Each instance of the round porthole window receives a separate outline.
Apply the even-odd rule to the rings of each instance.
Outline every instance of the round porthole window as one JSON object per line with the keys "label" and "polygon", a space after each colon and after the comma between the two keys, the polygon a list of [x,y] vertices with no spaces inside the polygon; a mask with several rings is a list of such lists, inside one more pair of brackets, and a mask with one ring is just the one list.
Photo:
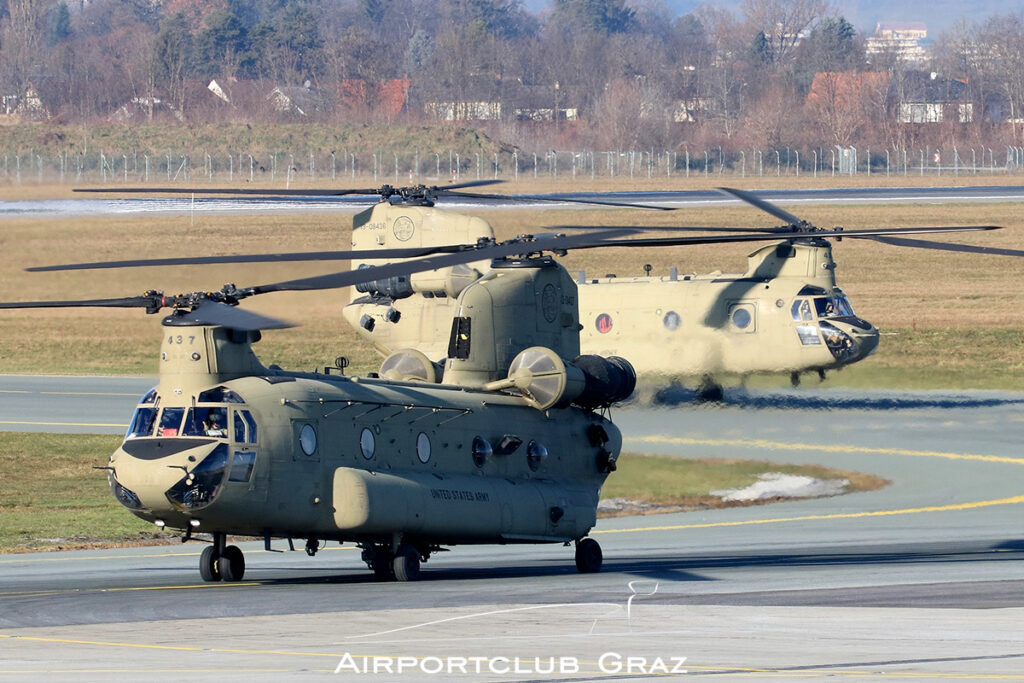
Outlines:
{"label": "round porthole window", "polygon": [[360,440],[360,446],[361,452],[364,458],[369,459],[373,458],[375,451],[375,437],[372,430],[368,428],[364,428],[361,433]]}
{"label": "round porthole window", "polygon": [[527,455],[528,465],[531,471],[537,471],[543,461],[548,455],[548,451],[544,445],[535,441],[530,441],[527,450]]}
{"label": "round porthole window", "polygon": [[732,314],[732,321],[735,326],[740,329],[745,329],[751,324],[751,314],[746,308],[736,308]]}
{"label": "round porthole window", "polygon": [[316,451],[317,439],[315,429],[310,425],[306,424],[301,428],[299,438],[299,443],[302,450],[305,455],[310,456]]}
{"label": "round porthole window", "polygon": [[487,440],[479,436],[475,436],[472,445],[472,456],[474,464],[478,467],[482,467],[493,455],[493,448]]}
{"label": "round porthole window", "polygon": [[663,322],[664,326],[670,331],[674,331],[678,329],[681,323],[681,319],[678,313],[674,311],[670,311],[664,315]]}
{"label": "round porthole window", "polygon": [[421,432],[418,436],[416,444],[417,455],[420,461],[425,464],[429,461],[431,454],[431,445],[429,437],[427,434]]}

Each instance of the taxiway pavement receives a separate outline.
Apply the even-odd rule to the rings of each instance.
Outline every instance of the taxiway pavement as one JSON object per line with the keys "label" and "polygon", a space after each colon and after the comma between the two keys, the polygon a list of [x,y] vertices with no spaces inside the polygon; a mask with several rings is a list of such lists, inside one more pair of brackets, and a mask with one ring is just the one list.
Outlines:
{"label": "taxiway pavement", "polygon": [[[605,568],[597,575],[577,574],[570,549],[559,546],[459,547],[431,558],[420,583],[375,583],[353,548],[330,546],[311,559],[302,552],[264,552],[261,543],[246,544],[247,574],[240,584],[204,584],[198,577],[198,544],[0,556],[0,676],[11,681],[50,675],[73,680],[290,678],[330,673],[366,680],[643,680],[659,678],[683,656],[688,674],[751,678],[825,678],[1024,679],[1024,395],[998,392],[942,393],[823,392],[805,391],[730,393],[724,405],[615,409],[628,450],[716,458],[742,457],[779,462],[814,462],[881,475],[892,483],[880,491],[762,506],[601,520],[594,534],[605,551]],[[0,409],[5,428],[120,431],[151,379],[39,378],[1,376]],[[39,414],[12,417],[10,405],[44,404],[66,424],[10,424]],[[404,674],[389,674],[405,656]]]}

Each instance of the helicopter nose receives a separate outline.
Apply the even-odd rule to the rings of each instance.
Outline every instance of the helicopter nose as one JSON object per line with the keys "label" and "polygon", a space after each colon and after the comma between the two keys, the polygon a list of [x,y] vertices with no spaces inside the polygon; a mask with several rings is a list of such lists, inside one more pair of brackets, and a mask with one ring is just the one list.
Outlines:
{"label": "helicopter nose", "polygon": [[820,324],[822,334],[831,353],[840,365],[847,365],[866,358],[876,350],[879,342],[879,332],[874,326],[862,319],[851,316],[836,318],[832,318]]}
{"label": "helicopter nose", "polygon": [[187,510],[203,501],[208,504],[219,489],[227,463],[227,444],[208,439],[140,439],[126,441],[111,457],[109,475],[112,492],[121,504],[134,511],[156,513]]}
{"label": "helicopter nose", "polygon": [[868,330],[853,330],[852,335],[855,343],[858,349],[858,355],[856,360],[861,360],[873,354],[877,349],[879,342],[879,330],[872,325]]}

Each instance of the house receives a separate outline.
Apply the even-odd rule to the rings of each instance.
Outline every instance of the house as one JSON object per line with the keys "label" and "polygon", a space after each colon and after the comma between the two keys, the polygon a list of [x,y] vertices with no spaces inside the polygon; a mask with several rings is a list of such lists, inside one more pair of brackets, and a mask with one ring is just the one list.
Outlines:
{"label": "house", "polygon": [[388,118],[394,118],[406,109],[411,82],[407,77],[387,80],[373,87],[364,79],[345,79],[333,87],[338,106],[351,112],[359,110],[380,114]]}
{"label": "house", "polygon": [[44,103],[39,90],[33,82],[28,82],[21,95],[13,94],[4,95],[2,99],[3,107],[3,113],[8,116],[15,115],[25,119],[36,121],[44,121],[52,118],[52,114]]}
{"label": "house", "polygon": [[311,82],[307,80],[303,86],[276,86],[267,97],[276,111],[306,117],[327,113],[333,108],[333,97],[329,91],[311,87]]}
{"label": "house", "polygon": [[848,71],[844,72],[816,72],[806,99],[806,104],[813,107],[818,107],[826,104],[849,109],[867,98],[879,93],[883,96],[888,92],[891,74],[883,72],[865,72]]}
{"label": "house", "polygon": [[973,103],[967,100],[967,81],[940,77],[937,73],[913,71],[893,79],[890,88],[890,95],[897,108],[897,120],[903,123],[921,124],[948,121],[967,123],[974,120]]}
{"label": "house", "polygon": [[530,85],[516,84],[503,94],[503,98],[508,104],[512,119],[522,121],[579,121],[579,110],[574,104],[573,96],[557,82],[552,85]]}
{"label": "house", "polygon": [[579,121],[580,114],[574,93],[557,83],[549,85],[527,85],[518,81],[504,82],[500,79],[479,78],[469,84],[467,90],[469,94],[460,99],[449,99],[443,96],[431,96],[417,90],[415,94],[422,103],[422,110],[428,117],[444,121],[488,121],[492,120],[545,122],[554,121]]}

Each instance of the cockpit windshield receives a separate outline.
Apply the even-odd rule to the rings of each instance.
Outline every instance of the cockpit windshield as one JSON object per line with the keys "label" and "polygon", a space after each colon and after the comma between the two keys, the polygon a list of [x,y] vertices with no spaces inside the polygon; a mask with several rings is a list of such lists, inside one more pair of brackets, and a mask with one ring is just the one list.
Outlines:
{"label": "cockpit windshield", "polygon": [[207,436],[221,438],[227,436],[227,409],[222,407],[197,407],[189,409],[185,422],[183,435],[190,436]]}
{"label": "cockpit windshield", "polygon": [[799,298],[794,301],[791,311],[793,320],[797,322],[811,321],[815,318],[830,318],[854,315],[853,309],[847,297],[841,293],[831,296],[816,296],[810,299],[806,298]]}
{"label": "cockpit windshield", "polygon": [[[160,398],[155,389],[146,394],[137,407],[126,435],[127,439],[142,437],[202,436],[223,439],[245,444],[256,444],[258,434],[256,421],[251,411],[240,405],[234,408],[231,404],[245,404],[244,400],[235,392],[223,386],[199,394],[199,406],[194,401],[192,407],[160,407]],[[222,405],[202,405],[202,403],[219,403]]]}
{"label": "cockpit windshield", "polygon": [[852,307],[844,294],[839,296],[819,297],[815,297],[814,301],[817,315],[820,318],[829,318],[854,315]]}

